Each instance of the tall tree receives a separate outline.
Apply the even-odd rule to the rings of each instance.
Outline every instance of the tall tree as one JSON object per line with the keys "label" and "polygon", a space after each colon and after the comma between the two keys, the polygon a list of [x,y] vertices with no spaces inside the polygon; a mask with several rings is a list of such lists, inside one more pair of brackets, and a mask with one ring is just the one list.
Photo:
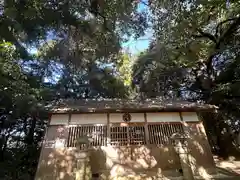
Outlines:
{"label": "tall tree", "polygon": [[[223,147],[227,145],[234,148],[227,148],[236,152],[237,148],[235,141],[235,135],[240,132],[238,117],[239,97],[238,84],[239,78],[238,74],[239,68],[239,40],[240,16],[239,18],[240,4],[238,1],[229,1],[226,5],[226,1],[203,1],[196,0],[192,1],[151,1],[148,5],[152,13],[151,17],[152,21],[155,40],[146,55],[140,58],[135,65],[135,72],[136,76],[141,82],[142,90],[146,96],[157,96],[162,95],[166,96],[173,95],[189,100],[214,104],[219,106],[221,116],[208,117],[207,119],[215,119],[206,123],[208,130],[215,133],[210,136],[216,136],[216,143],[220,148],[221,152],[227,149]],[[163,84],[158,86],[159,82]],[[225,151],[222,155],[227,154]]]}

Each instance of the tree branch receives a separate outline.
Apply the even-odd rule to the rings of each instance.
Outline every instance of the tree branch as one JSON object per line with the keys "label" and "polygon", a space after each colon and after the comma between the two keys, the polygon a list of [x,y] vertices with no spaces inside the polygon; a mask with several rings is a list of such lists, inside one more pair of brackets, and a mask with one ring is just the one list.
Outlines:
{"label": "tree branch", "polygon": [[[215,47],[215,51],[208,59],[206,63],[207,68],[207,72],[209,76],[211,75],[212,71],[212,66],[211,68],[212,62],[214,58],[218,53],[218,51],[220,47],[221,43],[231,36],[238,28],[238,27],[240,24],[240,17],[237,18],[234,18],[237,20],[233,23],[232,23],[228,29],[223,34],[216,43]],[[228,22],[228,20],[224,21],[227,22]]]}
{"label": "tree branch", "polygon": [[142,0],[137,0],[144,5],[149,7],[150,5],[150,3],[151,2],[147,3]]}
{"label": "tree branch", "polygon": [[236,21],[230,25],[230,26],[223,34],[219,39],[217,43],[215,48],[218,49],[219,49],[222,42],[230,36],[237,30],[239,25],[240,25],[240,17],[239,17],[235,19],[237,20]]}
{"label": "tree branch", "polygon": [[201,34],[199,35],[193,35],[193,37],[198,38],[207,38],[214,42],[215,43],[217,43],[217,41],[215,37],[216,36],[211,35],[213,34],[207,33],[205,32],[200,29],[197,29],[197,32]]}
{"label": "tree branch", "polygon": [[215,37],[217,37],[220,29],[222,25],[230,21],[236,20],[238,18],[232,18],[225,20],[221,22],[217,25],[216,30]]}

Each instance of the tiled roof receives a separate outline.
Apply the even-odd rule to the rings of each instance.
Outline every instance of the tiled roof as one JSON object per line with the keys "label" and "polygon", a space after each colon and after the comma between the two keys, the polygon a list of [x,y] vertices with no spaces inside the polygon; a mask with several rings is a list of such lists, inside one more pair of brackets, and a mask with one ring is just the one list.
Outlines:
{"label": "tiled roof", "polygon": [[142,101],[133,100],[115,99],[95,99],[75,100],[70,99],[66,100],[62,100],[49,107],[51,113],[60,113],[89,112],[148,112],[171,111],[211,111],[218,108],[216,106],[207,104],[177,100],[172,101],[170,100],[153,99],[149,99]]}

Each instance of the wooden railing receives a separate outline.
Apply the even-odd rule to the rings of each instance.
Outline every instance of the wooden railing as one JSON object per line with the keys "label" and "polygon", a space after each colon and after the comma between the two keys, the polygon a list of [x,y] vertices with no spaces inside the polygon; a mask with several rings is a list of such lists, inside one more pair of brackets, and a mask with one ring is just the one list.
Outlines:
{"label": "wooden railing", "polygon": [[[161,145],[165,145],[172,144],[173,140],[170,138],[174,133],[178,133],[182,134],[184,133],[183,129],[183,125],[180,123],[161,123],[147,124],[147,126],[144,126],[144,123],[138,123],[130,124],[130,123],[125,126],[121,126],[120,124],[113,124],[109,125],[109,131],[107,125],[89,125],[73,126],[69,127],[69,137],[67,143],[67,147],[74,147],[78,146],[80,149],[84,149],[88,146],[92,147],[101,146],[107,146],[107,132],[109,132],[109,136],[110,141],[109,142],[111,146],[118,146],[139,145],[152,144]],[[92,140],[88,145],[80,144],[78,142],[79,137],[88,137]]]}
{"label": "wooden railing", "polygon": [[110,128],[110,137],[111,145],[113,146],[117,146],[136,145],[141,145],[146,144],[146,140],[145,133],[144,124],[136,124],[134,125],[130,125],[121,127],[121,126],[116,125],[112,125]]}
{"label": "wooden railing", "polygon": [[[87,147],[88,146],[103,146],[107,145],[107,125],[84,125],[82,126],[73,126],[69,128],[69,134],[68,138],[67,147],[74,147],[79,146],[80,149],[83,149]],[[80,137],[88,137],[92,139],[89,144],[80,144],[78,141]]]}
{"label": "wooden railing", "polygon": [[164,145],[171,144],[173,143],[173,139],[171,137],[174,133],[178,133],[182,134],[184,133],[182,124],[178,123],[162,123],[160,124],[150,124],[148,125],[149,137],[149,143],[151,144]]}

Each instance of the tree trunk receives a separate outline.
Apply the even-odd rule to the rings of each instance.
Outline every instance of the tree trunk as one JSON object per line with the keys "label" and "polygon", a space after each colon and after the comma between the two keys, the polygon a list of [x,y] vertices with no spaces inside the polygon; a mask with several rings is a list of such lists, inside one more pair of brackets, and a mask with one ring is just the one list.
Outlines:
{"label": "tree trunk", "polygon": [[28,146],[32,146],[34,142],[34,135],[36,124],[36,122],[37,118],[35,117],[33,117],[31,121],[31,125],[28,132],[26,139],[26,143]]}
{"label": "tree trunk", "polygon": [[6,135],[1,135],[3,136],[1,140],[0,149],[0,162],[3,161],[4,161],[4,154],[7,147],[7,143],[9,136],[10,135],[4,136]]}

